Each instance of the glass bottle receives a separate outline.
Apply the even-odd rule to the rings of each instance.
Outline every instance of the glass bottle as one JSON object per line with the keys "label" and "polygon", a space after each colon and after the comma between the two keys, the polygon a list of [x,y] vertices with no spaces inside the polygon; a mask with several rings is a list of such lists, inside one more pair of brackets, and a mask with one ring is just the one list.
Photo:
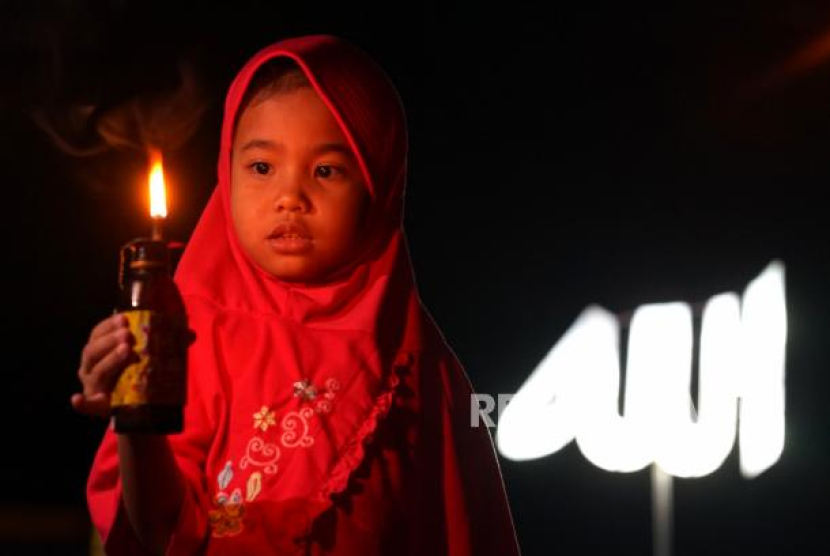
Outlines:
{"label": "glass bottle", "polygon": [[170,434],[182,431],[186,384],[188,332],[185,308],[181,295],[171,276],[170,248],[165,241],[151,239],[137,239],[126,244],[121,250],[120,289],[117,311],[127,316],[133,342],[128,365],[119,377],[111,396],[113,425],[116,433],[139,433]]}

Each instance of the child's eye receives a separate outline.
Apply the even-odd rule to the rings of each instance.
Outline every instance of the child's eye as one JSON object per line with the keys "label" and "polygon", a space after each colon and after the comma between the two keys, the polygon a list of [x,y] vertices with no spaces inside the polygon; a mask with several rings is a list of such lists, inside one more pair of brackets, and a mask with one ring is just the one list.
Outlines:
{"label": "child's eye", "polygon": [[269,175],[271,168],[271,164],[264,162],[258,161],[249,165],[249,167],[253,173],[260,175]]}
{"label": "child's eye", "polygon": [[327,164],[320,164],[315,167],[315,176],[325,179],[330,179],[343,174],[341,170],[335,166]]}

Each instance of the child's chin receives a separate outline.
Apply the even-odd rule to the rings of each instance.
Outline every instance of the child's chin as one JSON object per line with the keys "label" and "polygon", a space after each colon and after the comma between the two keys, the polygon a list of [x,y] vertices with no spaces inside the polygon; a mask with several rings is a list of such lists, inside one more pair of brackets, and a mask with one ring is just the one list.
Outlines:
{"label": "child's chin", "polygon": [[301,284],[313,283],[319,280],[318,273],[306,265],[297,264],[291,265],[284,265],[273,265],[269,268],[265,268],[266,272],[274,278],[283,282]]}
{"label": "child's chin", "polygon": [[269,273],[272,277],[284,282],[291,283],[306,283],[312,280],[313,276],[307,273],[297,272],[273,271],[269,271]]}
{"label": "child's chin", "polygon": [[322,261],[312,261],[307,258],[293,257],[282,257],[280,261],[269,261],[271,264],[262,268],[272,277],[282,282],[300,285],[324,285],[340,279],[349,269],[343,265],[336,265],[326,264]]}

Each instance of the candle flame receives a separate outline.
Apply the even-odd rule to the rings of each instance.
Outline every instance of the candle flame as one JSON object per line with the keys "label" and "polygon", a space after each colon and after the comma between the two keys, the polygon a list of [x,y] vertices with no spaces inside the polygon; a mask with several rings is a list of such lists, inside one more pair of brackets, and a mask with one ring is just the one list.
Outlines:
{"label": "candle flame", "polygon": [[155,152],[151,156],[151,168],[149,176],[150,200],[150,215],[154,218],[165,218],[167,215],[167,209],[165,185],[161,153]]}

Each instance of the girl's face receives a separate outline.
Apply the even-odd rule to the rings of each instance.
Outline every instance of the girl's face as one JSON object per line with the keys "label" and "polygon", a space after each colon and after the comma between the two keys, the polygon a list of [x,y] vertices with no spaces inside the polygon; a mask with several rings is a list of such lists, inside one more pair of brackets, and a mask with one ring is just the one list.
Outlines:
{"label": "girl's face", "polygon": [[251,103],[239,117],[232,152],[231,208],[235,230],[242,246],[250,257],[265,271],[285,282],[322,283],[356,256],[361,241],[369,200],[368,192],[359,164],[336,120],[313,89],[305,87]]}

